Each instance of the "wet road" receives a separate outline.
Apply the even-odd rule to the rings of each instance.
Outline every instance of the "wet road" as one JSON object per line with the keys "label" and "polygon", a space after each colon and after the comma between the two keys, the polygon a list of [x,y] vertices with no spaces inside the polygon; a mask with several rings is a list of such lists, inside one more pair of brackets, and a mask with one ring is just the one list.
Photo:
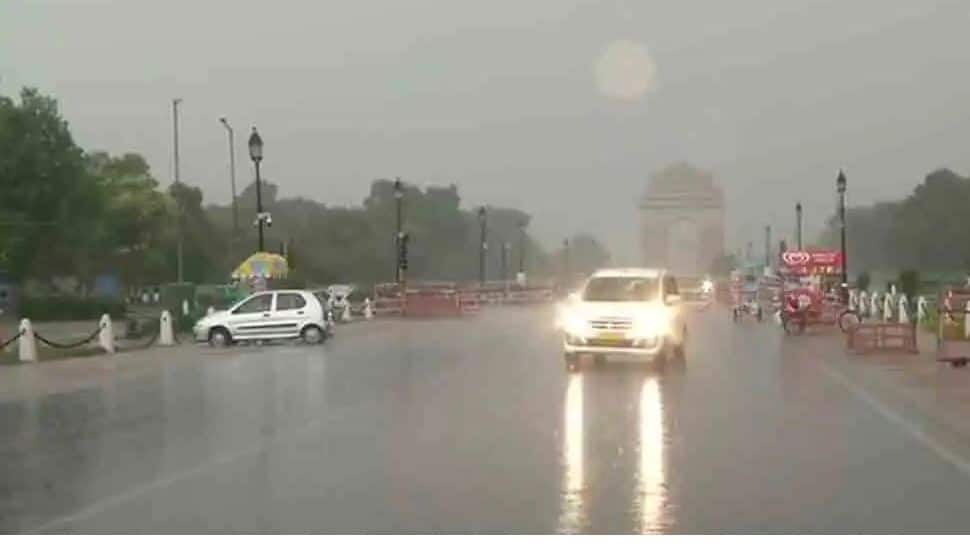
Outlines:
{"label": "wet road", "polygon": [[[324,347],[280,346],[219,351],[181,347],[123,374],[54,363],[3,370],[18,386],[0,396],[0,529],[7,531],[69,531],[580,532],[970,531],[970,468],[965,437],[940,438],[918,426],[905,410],[884,404],[838,362],[815,341],[791,342],[770,325],[732,325],[725,311],[715,310],[693,316],[687,366],[659,368],[612,364],[571,375],[564,372],[550,309],[492,309],[466,321],[379,322],[343,326],[335,342]],[[59,373],[72,374],[72,380],[51,387]]]}

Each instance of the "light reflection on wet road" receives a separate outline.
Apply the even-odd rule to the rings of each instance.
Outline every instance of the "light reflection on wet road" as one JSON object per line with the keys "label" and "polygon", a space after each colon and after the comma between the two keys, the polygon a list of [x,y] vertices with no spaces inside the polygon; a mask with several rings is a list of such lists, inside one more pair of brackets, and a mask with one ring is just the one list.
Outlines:
{"label": "light reflection on wet road", "polygon": [[475,532],[970,531],[970,477],[830,376],[819,356],[797,343],[783,342],[776,327],[732,324],[724,312],[715,310],[693,317],[687,366],[642,367],[621,363],[586,368],[580,375],[565,373],[549,309],[490,309],[472,320],[371,323],[343,327],[335,343],[322,347],[281,346],[224,351],[185,349],[152,352],[161,360],[122,376],[80,364],[72,369],[72,386],[45,393],[55,367],[5,368],[0,376],[25,386],[0,400],[0,529],[10,531],[471,531]]}

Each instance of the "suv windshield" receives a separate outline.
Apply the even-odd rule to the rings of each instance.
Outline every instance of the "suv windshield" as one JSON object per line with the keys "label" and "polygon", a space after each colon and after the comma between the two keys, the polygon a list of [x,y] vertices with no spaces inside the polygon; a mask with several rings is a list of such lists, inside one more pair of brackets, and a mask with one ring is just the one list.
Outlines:
{"label": "suv windshield", "polygon": [[614,302],[631,301],[647,301],[656,299],[658,295],[657,278],[631,277],[597,277],[589,280],[583,292],[583,301]]}

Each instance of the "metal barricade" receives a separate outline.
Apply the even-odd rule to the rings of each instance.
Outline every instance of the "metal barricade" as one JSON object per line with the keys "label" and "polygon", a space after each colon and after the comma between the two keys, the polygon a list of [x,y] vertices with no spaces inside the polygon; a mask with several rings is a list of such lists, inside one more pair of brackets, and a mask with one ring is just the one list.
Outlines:
{"label": "metal barricade", "polygon": [[854,327],[847,332],[847,349],[851,352],[859,354],[878,352],[889,352],[918,353],[916,330],[916,324],[882,323],[864,323]]}

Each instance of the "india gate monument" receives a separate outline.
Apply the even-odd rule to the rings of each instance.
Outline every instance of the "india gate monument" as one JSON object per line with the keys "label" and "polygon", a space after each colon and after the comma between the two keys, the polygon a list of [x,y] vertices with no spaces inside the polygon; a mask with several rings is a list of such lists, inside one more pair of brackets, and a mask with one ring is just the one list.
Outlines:
{"label": "india gate monument", "polygon": [[724,203],[722,190],[714,183],[712,174],[682,162],[667,167],[651,175],[640,209],[641,220],[640,235],[643,264],[649,267],[666,268],[676,275],[689,276],[699,276],[707,273],[713,260],[724,252]]}

